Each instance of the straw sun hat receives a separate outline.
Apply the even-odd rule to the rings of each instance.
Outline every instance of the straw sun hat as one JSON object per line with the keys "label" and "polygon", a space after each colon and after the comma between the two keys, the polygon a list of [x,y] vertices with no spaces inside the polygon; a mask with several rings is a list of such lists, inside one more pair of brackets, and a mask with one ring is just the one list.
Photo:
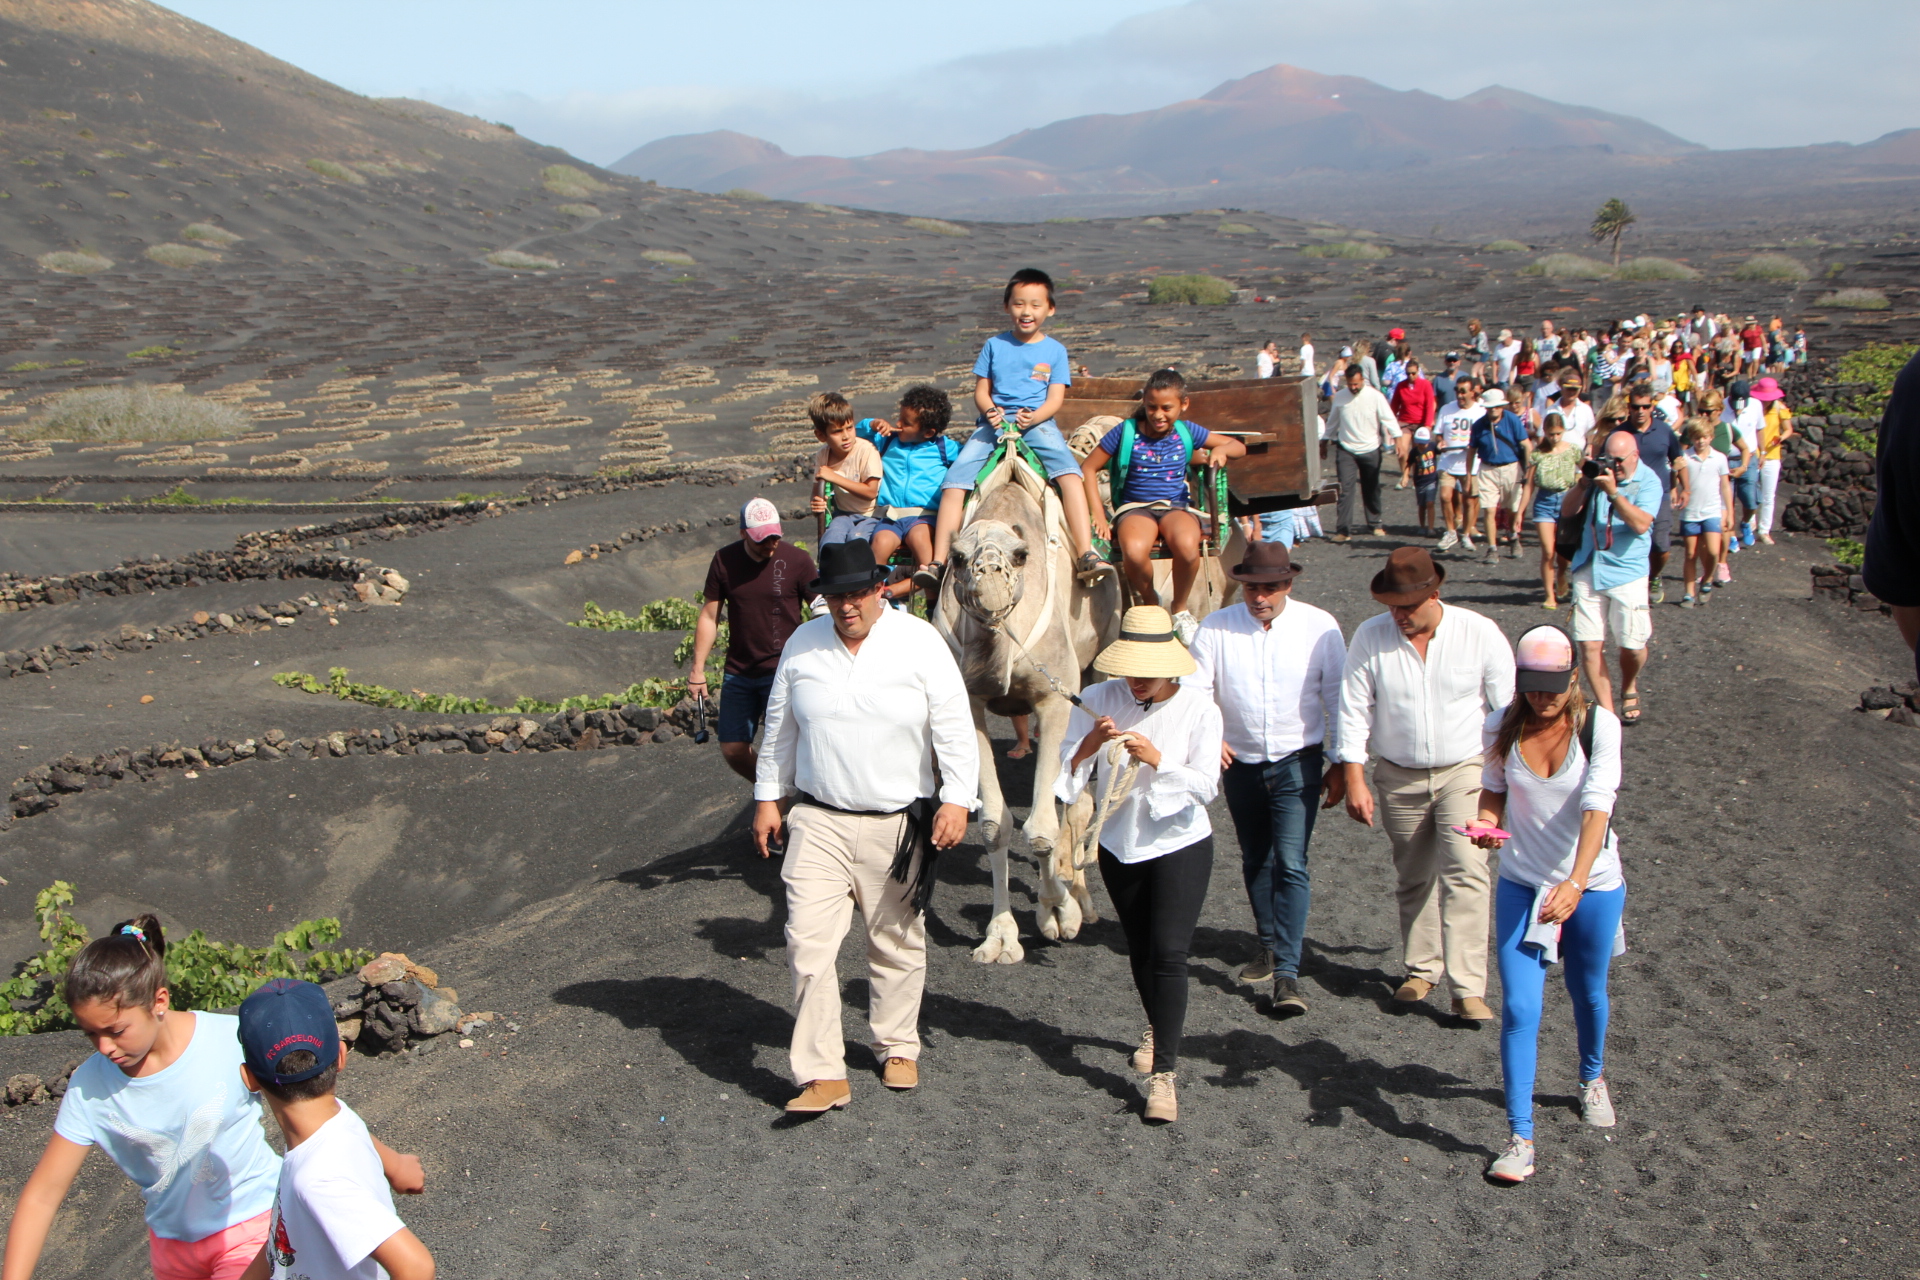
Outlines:
{"label": "straw sun hat", "polygon": [[1123,617],[1120,638],[1101,652],[1094,661],[1095,668],[1114,676],[1147,678],[1154,677],[1176,678],[1192,674],[1197,667],[1188,650],[1178,639],[1170,614],[1158,606],[1142,605],[1129,608]]}

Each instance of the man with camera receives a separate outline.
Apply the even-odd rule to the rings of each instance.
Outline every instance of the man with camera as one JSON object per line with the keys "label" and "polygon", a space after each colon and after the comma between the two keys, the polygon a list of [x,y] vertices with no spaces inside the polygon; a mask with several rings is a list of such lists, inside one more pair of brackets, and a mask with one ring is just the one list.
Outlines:
{"label": "man with camera", "polygon": [[[1580,530],[1578,547],[1570,560],[1574,612],[1572,634],[1580,649],[1584,668],[1598,703],[1617,714],[1624,725],[1637,724],[1641,717],[1637,687],[1651,630],[1648,577],[1654,520],[1663,500],[1663,486],[1651,467],[1642,463],[1635,433],[1624,429],[1610,434],[1595,457],[1582,465],[1582,479],[1566,494],[1560,519],[1563,539],[1571,528]],[[1622,705],[1616,709],[1604,649],[1609,633],[1620,650]]]}

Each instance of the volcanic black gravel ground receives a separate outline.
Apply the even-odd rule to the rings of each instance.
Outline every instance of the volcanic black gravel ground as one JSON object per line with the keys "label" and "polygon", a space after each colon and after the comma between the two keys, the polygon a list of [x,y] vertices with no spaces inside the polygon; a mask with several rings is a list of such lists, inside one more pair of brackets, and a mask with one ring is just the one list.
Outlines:
{"label": "volcanic black gravel ground", "polygon": [[[1304,1019],[1278,1022],[1230,974],[1256,950],[1223,805],[1213,813],[1222,851],[1198,934],[1179,1124],[1148,1129],[1127,1057],[1142,1023],[1114,922],[1055,946],[1032,936],[1030,867],[1015,869],[1026,962],[980,967],[968,955],[986,923],[990,886],[977,844],[946,860],[933,907],[922,1088],[893,1096],[869,1074],[858,945],[843,952],[854,1106],[812,1121],[784,1117],[789,994],[777,867],[750,856],[745,788],[688,741],[584,754],[259,763],[79,797],[0,836],[8,955],[25,955],[30,894],[58,874],[76,882],[91,927],[151,903],[171,922],[255,941],[300,914],[342,913],[352,942],[407,949],[459,988],[465,1008],[497,1010],[518,1027],[412,1059],[354,1059],[341,1091],[391,1144],[423,1155],[430,1191],[402,1208],[449,1275],[1245,1276],[1253,1274],[1715,1276],[1911,1276],[1916,1056],[1913,775],[1920,734],[1852,710],[1859,690],[1910,669],[1890,623],[1807,598],[1808,539],[1736,556],[1736,582],[1703,610],[1658,609],[1643,726],[1630,731],[1619,819],[1629,889],[1628,952],[1615,966],[1609,1071],[1622,1121],[1610,1134],[1579,1125],[1568,1006],[1550,995],[1537,1097],[1540,1174],[1518,1189],[1489,1186],[1482,1170],[1504,1137],[1496,1034],[1388,999],[1398,968],[1386,837],[1330,815],[1316,834]],[[357,677],[401,687],[505,666],[495,683],[618,684],[668,667],[659,636],[601,635],[563,626],[587,595],[616,607],[691,587],[720,530],[697,532],[563,570],[564,550],[630,524],[640,496],[626,493],[543,508],[383,548],[417,584],[404,606],[349,615],[340,627],[217,638],[0,685],[8,752],[30,762],[168,735],[326,732],[395,717],[270,685],[272,669],[352,665]],[[63,1213],[42,1276],[138,1272],[144,1242],[131,1184],[96,1158]],[[1353,626],[1375,610],[1364,587],[1394,540],[1306,544],[1298,593]],[[1448,598],[1493,615],[1510,635],[1542,619],[1530,550],[1522,561],[1452,559]],[[50,1129],[52,1108],[24,1107],[0,1117],[0,1199],[11,1199]],[[55,1070],[86,1047],[70,1033],[0,1043],[0,1073]],[[166,730],[126,710],[135,683],[194,724]],[[724,510],[739,494],[684,490],[689,509]],[[1406,494],[1389,495],[1389,527],[1408,532]]]}

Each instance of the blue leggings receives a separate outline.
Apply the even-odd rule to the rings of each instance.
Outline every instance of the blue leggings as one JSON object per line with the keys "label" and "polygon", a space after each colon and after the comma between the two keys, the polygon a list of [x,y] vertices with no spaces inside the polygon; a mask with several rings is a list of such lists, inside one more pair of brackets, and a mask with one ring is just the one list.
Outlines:
{"label": "blue leggings", "polygon": [[[1537,949],[1521,947],[1536,890],[1503,877],[1497,880],[1496,903],[1497,958],[1502,987],[1501,1054],[1510,1133],[1531,1139],[1538,1038],[1548,966]],[[1559,946],[1565,982],[1572,1000],[1580,1055],[1579,1081],[1586,1083],[1602,1076],[1609,1007],[1606,984],[1613,944],[1624,911],[1625,885],[1612,890],[1585,893],[1573,914],[1563,923]]]}

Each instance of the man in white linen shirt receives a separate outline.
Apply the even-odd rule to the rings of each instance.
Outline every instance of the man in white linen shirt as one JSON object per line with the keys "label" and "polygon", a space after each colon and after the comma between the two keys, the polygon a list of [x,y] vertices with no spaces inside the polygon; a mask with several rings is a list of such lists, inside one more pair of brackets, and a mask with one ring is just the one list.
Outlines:
{"label": "man in white linen shirt", "polygon": [[1365,517],[1375,536],[1382,536],[1379,482],[1383,451],[1388,442],[1398,440],[1401,431],[1386,396],[1370,383],[1361,367],[1352,364],[1345,370],[1344,385],[1334,394],[1323,437],[1335,442],[1339,495],[1335,542],[1346,542],[1354,530],[1353,512],[1356,487],[1363,500]]}
{"label": "man in white linen shirt", "polygon": [[918,1085],[919,1017],[926,967],[924,912],[935,852],[959,843],[978,797],[978,754],[967,693],[952,651],[930,624],[889,607],[879,588],[887,576],[864,539],[821,548],[820,579],[803,590],[803,598],[825,596],[828,616],[802,623],[785,644],[771,690],[755,785],[754,837],[762,858],[776,848],[784,822],[790,834],[781,869],[788,900],[787,940],[797,1008],[789,1059],[802,1092],[786,1110],[811,1113],[848,1105],[849,1098],[836,959],[857,904],[866,923],[872,1044],[886,1086],[904,1090]]}
{"label": "man in white linen shirt", "polygon": [[1445,572],[1422,548],[1402,547],[1394,551],[1370,588],[1388,610],[1357,627],[1346,656],[1334,755],[1344,773],[1346,810],[1351,818],[1371,827],[1376,806],[1364,774],[1369,744],[1380,757],[1375,773],[1396,868],[1398,907],[1407,975],[1394,997],[1405,1004],[1422,1000],[1446,977],[1454,1015],[1477,1022],[1494,1017],[1485,1000],[1491,871],[1487,853],[1449,828],[1470,825],[1476,817],[1482,765],[1481,727],[1489,712],[1512,701],[1515,665],[1511,648],[1493,620],[1438,599]]}
{"label": "man in white linen shirt", "polygon": [[1324,746],[1337,711],[1346,648],[1337,621],[1329,612],[1290,597],[1294,579],[1300,571],[1281,542],[1249,543],[1243,560],[1231,573],[1241,584],[1242,603],[1212,613],[1202,624],[1192,650],[1198,670],[1186,683],[1211,695],[1222,712],[1224,734],[1222,788],[1241,846],[1243,875],[1262,947],[1261,955],[1238,972],[1240,982],[1272,982],[1272,1012],[1293,1017],[1308,1010],[1297,986],[1310,898],[1308,852],[1325,777],[1330,806],[1343,796],[1344,777],[1324,774]]}

